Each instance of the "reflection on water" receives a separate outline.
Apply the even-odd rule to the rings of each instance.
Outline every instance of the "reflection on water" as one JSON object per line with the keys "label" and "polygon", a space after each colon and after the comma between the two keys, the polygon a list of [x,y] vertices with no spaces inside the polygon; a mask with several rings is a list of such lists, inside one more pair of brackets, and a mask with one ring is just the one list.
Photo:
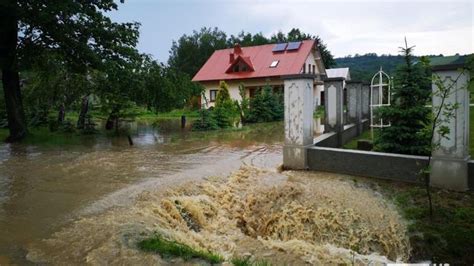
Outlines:
{"label": "reflection on water", "polygon": [[[143,124],[133,124],[129,129],[135,146],[130,146],[126,137],[122,136],[104,135],[90,136],[82,138],[80,144],[57,147],[38,145],[0,144],[0,264],[8,262],[25,263],[26,248],[31,243],[48,236],[88,207],[97,205],[101,201],[106,208],[108,197],[103,197],[131,185],[173,176],[179,181],[179,173],[186,173],[190,176],[207,176],[214,167],[215,162],[228,158],[244,158],[251,151],[265,152],[265,146],[279,145],[283,140],[283,127],[281,123],[255,125],[234,131],[202,132],[191,132],[189,128],[181,129],[179,120],[161,120],[154,126]],[[189,169],[199,169],[197,173]]]}

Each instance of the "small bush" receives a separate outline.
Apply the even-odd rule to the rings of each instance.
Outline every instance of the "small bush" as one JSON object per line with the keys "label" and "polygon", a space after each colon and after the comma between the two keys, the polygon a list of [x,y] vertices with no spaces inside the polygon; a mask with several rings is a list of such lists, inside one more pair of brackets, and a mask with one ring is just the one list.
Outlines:
{"label": "small bush", "polygon": [[280,94],[275,94],[270,86],[266,86],[261,93],[258,93],[254,98],[250,99],[250,105],[248,119],[247,117],[246,121],[252,123],[267,122],[278,121],[283,119],[284,113],[284,108],[282,99]]}
{"label": "small bush", "polygon": [[206,109],[203,109],[199,111],[199,118],[194,122],[192,126],[192,130],[198,131],[202,131],[215,130],[219,128],[215,119],[211,111]]}
{"label": "small bush", "polygon": [[220,84],[220,89],[217,95],[216,100],[215,107],[213,111],[217,124],[220,128],[224,128],[233,127],[237,123],[240,118],[240,114],[238,108],[238,104],[232,100],[229,93],[228,88],[226,83],[222,81]]}
{"label": "small bush", "polygon": [[223,257],[218,254],[213,253],[208,251],[197,250],[187,245],[174,241],[168,240],[164,238],[161,235],[157,234],[149,239],[146,239],[138,243],[139,248],[145,251],[149,251],[159,253],[163,258],[172,257],[179,257],[185,260],[196,258],[205,260],[213,264],[220,263],[224,261]]}

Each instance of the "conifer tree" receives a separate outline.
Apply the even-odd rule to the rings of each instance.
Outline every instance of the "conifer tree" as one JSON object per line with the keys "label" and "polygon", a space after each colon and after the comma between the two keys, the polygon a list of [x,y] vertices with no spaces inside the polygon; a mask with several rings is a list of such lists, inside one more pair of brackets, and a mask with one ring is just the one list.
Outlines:
{"label": "conifer tree", "polygon": [[404,64],[398,68],[395,77],[391,106],[383,107],[379,108],[376,113],[382,118],[391,122],[391,126],[380,130],[379,134],[375,141],[376,150],[386,152],[419,155],[426,155],[429,153],[430,141],[426,129],[430,123],[430,115],[431,109],[425,106],[430,98],[431,88],[430,76],[426,70],[426,65],[421,62],[415,64],[412,53],[414,47],[408,47],[405,41],[405,47],[400,49],[404,57]]}

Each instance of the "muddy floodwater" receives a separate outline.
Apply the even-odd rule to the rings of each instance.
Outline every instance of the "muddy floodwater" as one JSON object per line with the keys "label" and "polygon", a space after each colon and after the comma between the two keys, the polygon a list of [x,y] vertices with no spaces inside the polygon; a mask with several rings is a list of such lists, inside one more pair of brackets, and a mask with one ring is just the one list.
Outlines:
{"label": "muddy floodwater", "polygon": [[281,123],[261,124],[235,131],[213,132],[193,132],[179,127],[179,121],[163,120],[153,126],[146,124],[131,125],[130,131],[135,145],[130,146],[126,137],[100,135],[86,138],[79,144],[63,146],[25,145],[0,145],[0,264],[112,264],[166,264],[183,262],[162,260],[158,255],[139,251],[135,245],[139,240],[157,233],[199,249],[204,249],[219,253],[227,260],[237,256],[252,256],[286,264],[355,263],[364,264],[368,262],[382,263],[407,259],[410,251],[406,234],[406,226],[394,208],[380,195],[344,176],[330,174],[286,171],[281,173],[277,170],[282,161],[283,127]]}

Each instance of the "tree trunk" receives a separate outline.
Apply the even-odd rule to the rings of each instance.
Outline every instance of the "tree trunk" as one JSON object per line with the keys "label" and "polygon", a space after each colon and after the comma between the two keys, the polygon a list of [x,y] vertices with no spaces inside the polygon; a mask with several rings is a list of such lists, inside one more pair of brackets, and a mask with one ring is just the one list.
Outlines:
{"label": "tree trunk", "polygon": [[2,0],[0,6],[0,65],[2,72],[2,81],[5,99],[6,109],[10,134],[6,141],[13,142],[23,139],[26,135],[27,129],[20,88],[20,84],[17,57],[17,41],[18,35],[17,8],[15,0]]}
{"label": "tree trunk", "polygon": [[107,118],[106,124],[105,126],[106,130],[110,130],[115,129],[117,132],[118,128],[118,108],[116,107],[114,107],[109,115],[108,120]]}
{"label": "tree trunk", "polygon": [[63,124],[65,117],[65,108],[64,103],[62,103],[59,108],[58,115],[58,122],[59,124]]}
{"label": "tree trunk", "polygon": [[81,109],[77,123],[77,128],[80,129],[84,129],[85,123],[85,119],[88,112],[89,102],[89,95],[87,95],[82,98],[82,100]]}

